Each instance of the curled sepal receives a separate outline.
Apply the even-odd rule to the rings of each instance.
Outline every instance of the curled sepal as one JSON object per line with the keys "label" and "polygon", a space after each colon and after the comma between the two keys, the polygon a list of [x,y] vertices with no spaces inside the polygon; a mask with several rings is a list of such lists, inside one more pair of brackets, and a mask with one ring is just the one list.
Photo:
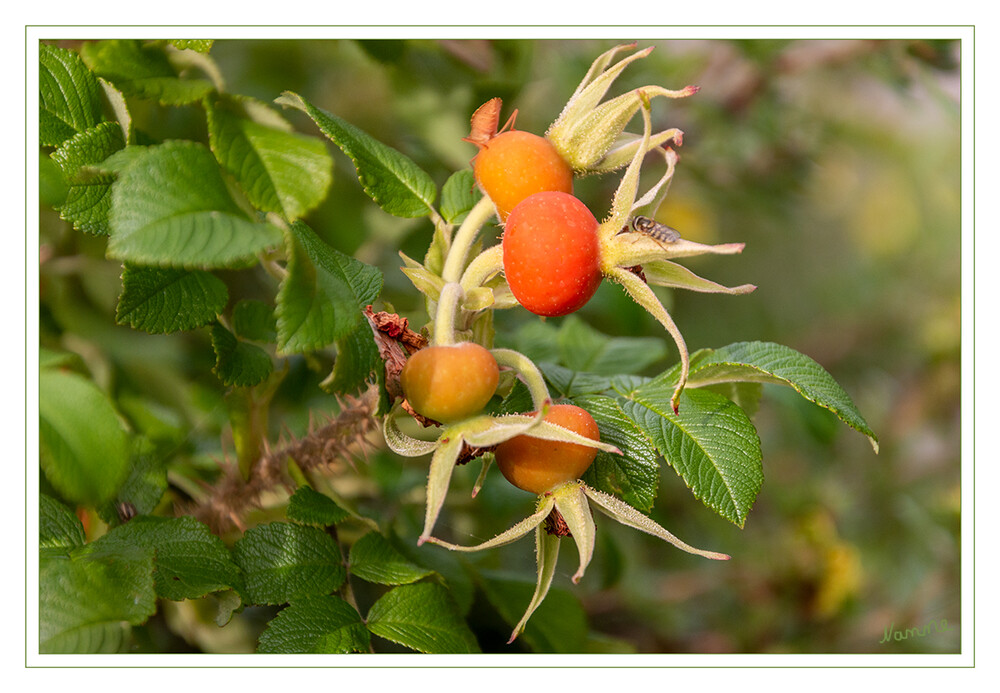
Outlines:
{"label": "curled sepal", "polygon": [[471,497],[475,498],[478,494],[484,484],[493,458],[492,455],[484,455],[482,458],[482,467],[479,475],[474,483],[473,488],[471,493]]}
{"label": "curled sepal", "polygon": [[418,540],[418,545],[422,544],[430,538],[430,534],[439,514],[449,487],[451,475],[463,445],[463,440],[461,436],[447,438],[442,434],[430,463],[426,496],[425,522],[423,531]]}
{"label": "curled sepal", "polygon": [[398,407],[385,416],[383,423],[383,434],[387,445],[394,452],[405,457],[418,457],[432,452],[437,446],[437,441],[430,441],[414,438],[402,432],[399,428],[396,418],[400,410]]}
{"label": "curled sepal", "polygon": [[735,295],[750,293],[756,289],[756,285],[746,284],[733,287],[727,287],[703,278],[677,263],[662,260],[643,264],[643,270],[647,283],[654,285],[675,288],[681,288],[703,293],[721,293]]}
{"label": "curled sepal", "polygon": [[675,414],[678,410],[680,395],[686,384],[690,367],[690,360],[688,350],[683,337],[670,315],[648,285],[642,279],[632,272],[620,267],[614,267],[608,276],[620,284],[627,293],[659,322],[663,325],[674,340],[679,352],[681,363],[681,370],[677,384],[671,400],[671,404]]}
{"label": "curled sepal", "polygon": [[532,360],[519,352],[509,349],[497,348],[490,351],[499,365],[509,367],[520,375],[528,389],[532,399],[533,406],[536,410],[541,408],[550,398],[548,390],[541,372]]}
{"label": "curled sepal", "polygon": [[427,537],[427,541],[444,547],[450,550],[462,552],[475,552],[506,545],[518,540],[532,530],[538,527],[548,516],[555,504],[555,498],[551,495],[547,495],[540,498],[535,512],[492,539],[474,546],[465,546],[454,544],[432,537]]}
{"label": "curled sepal", "polygon": [[718,255],[731,255],[740,254],[745,247],[744,243],[731,243],[712,245],[699,243],[681,238],[668,243],[659,241],[648,235],[630,230],[613,235],[602,250],[603,256],[609,266],[627,267],[662,260],[696,256],[709,254]]}
{"label": "curled sepal", "polygon": [[650,110],[647,102],[642,111],[644,126],[643,135],[640,145],[624,174],[614,195],[609,216],[598,226],[598,236],[600,244],[600,259],[602,271],[607,272],[608,268],[616,263],[613,254],[609,252],[609,243],[627,224],[635,207],[643,160],[648,149],[651,135],[651,127]]}
{"label": "curled sepal", "polygon": [[572,481],[559,486],[550,493],[555,500],[555,507],[563,517],[579,551],[580,563],[579,568],[572,577],[572,581],[577,584],[582,577],[593,556],[596,532],[593,519],[584,490],[585,484],[581,481]]}
{"label": "curled sepal", "polygon": [[613,496],[586,486],[582,486],[583,493],[605,514],[622,524],[639,530],[661,539],[686,552],[715,560],[730,560],[730,555],[695,548],[680,540],[660,525],[628,504]]}
{"label": "curled sepal", "polygon": [[[534,431],[543,424],[543,419],[552,403],[546,401],[541,409],[533,415],[508,415],[496,417],[480,417],[470,422],[462,422],[460,436],[471,446],[480,448],[494,446],[518,435],[529,433],[535,435]],[[442,438],[447,437],[450,433],[446,431],[442,433]]]}
{"label": "curled sepal", "polygon": [[[606,153],[602,159],[594,164],[587,171],[591,173],[605,173],[617,170],[628,164],[635,156],[642,144],[642,136],[630,133],[623,133]],[[671,142],[678,146],[682,145],[684,132],[676,128],[671,128],[651,135],[646,146],[646,152],[652,151]]]}
{"label": "curled sepal", "polygon": [[[697,87],[688,86],[678,90],[669,90],[652,84],[600,103],[614,81],[628,65],[649,55],[653,47],[647,48],[611,65],[614,55],[624,49],[633,49],[635,43],[616,47],[599,57],[594,63],[555,122],[547,129],[546,136],[575,171],[582,173],[603,172],[625,165],[629,159],[619,152],[612,162],[605,158],[618,141],[628,123],[640,107],[648,107],[649,98],[659,96],[682,98],[697,93]],[[680,131],[666,131],[657,135],[656,147],[672,138]],[[649,141],[643,144],[643,153],[649,151]]]}
{"label": "curled sepal", "polygon": [[559,538],[546,532],[543,527],[539,526],[536,529],[536,557],[538,578],[535,591],[525,613],[515,627],[507,644],[511,644],[524,629],[528,620],[544,599],[548,592],[552,582],[558,558],[559,548]]}
{"label": "curled sepal", "polygon": [[490,247],[483,251],[472,260],[465,269],[460,280],[461,287],[467,292],[484,285],[489,280],[500,273],[503,267],[502,246],[498,244]]}

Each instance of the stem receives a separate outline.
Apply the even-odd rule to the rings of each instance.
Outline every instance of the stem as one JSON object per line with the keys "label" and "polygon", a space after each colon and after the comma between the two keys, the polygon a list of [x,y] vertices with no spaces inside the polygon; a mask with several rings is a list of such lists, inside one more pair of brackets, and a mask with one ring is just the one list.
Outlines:
{"label": "stem", "polygon": [[550,398],[543,376],[533,361],[524,355],[514,350],[500,348],[490,350],[499,365],[508,366],[521,375],[530,392],[534,408],[540,411]]}
{"label": "stem", "polygon": [[494,274],[502,269],[503,263],[503,255],[502,246],[498,244],[487,249],[478,255],[467,267],[461,278],[461,286],[467,291],[481,286]]}
{"label": "stem", "polygon": [[454,325],[458,306],[464,295],[461,285],[456,282],[450,282],[443,287],[439,298],[435,318],[433,344],[437,346],[445,346],[453,344],[455,340],[455,332]]}
{"label": "stem", "polygon": [[495,212],[495,208],[491,200],[484,196],[470,211],[456,233],[443,268],[442,276],[446,282],[458,282],[462,273],[467,255],[480,229]]}

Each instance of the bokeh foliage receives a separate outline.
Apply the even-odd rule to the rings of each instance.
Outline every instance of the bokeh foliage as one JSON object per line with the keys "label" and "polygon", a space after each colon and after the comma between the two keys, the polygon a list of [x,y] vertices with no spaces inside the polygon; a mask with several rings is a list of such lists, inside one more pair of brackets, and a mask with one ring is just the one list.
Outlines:
{"label": "bokeh foliage", "polygon": [[[689,540],[733,555],[728,565],[707,564],[605,522],[601,527],[590,581],[568,588],[569,560],[561,567],[551,609],[574,597],[584,604],[589,630],[572,641],[575,648],[627,652],[954,652],[959,648],[960,348],[959,44],[933,41],[654,41],[654,54],[625,73],[617,87],[700,85],[699,94],[654,110],[654,129],[676,126],[686,133],[670,194],[657,216],[694,241],[747,243],[738,259],[695,259],[723,284],[755,283],[758,291],[746,296],[662,294],[692,350],[743,340],[775,340],[813,357],[839,380],[880,436],[878,457],[864,438],[793,394],[769,387],[755,417],[764,452],[764,487],[742,530],[705,511],[672,471],[664,471],[653,515]],[[475,154],[462,140],[474,108],[495,95],[519,111],[518,128],[542,133],[597,54],[619,41],[222,40],[210,49],[229,92],[270,101],[291,90],[411,157],[440,185]],[[122,265],[105,259],[106,239],[75,232],[50,209],[66,192],[42,175],[41,346],[71,353],[148,442],[146,477],[170,483],[157,511],[170,515],[215,474],[219,460],[233,454],[223,388],[214,375],[208,333],[149,335],[114,324]],[[361,190],[350,160],[330,145],[335,161],[331,194],[307,218],[310,227],[332,246],[384,271],[383,301],[419,325],[424,306],[399,268],[398,251],[421,258],[433,231],[427,222],[383,214]],[[534,557],[526,545],[516,544],[476,559],[478,584],[465,584],[454,558],[431,546],[420,552],[448,580],[484,651],[509,651],[499,609],[532,579]],[[333,483],[368,517],[389,518],[405,552],[419,531],[425,463],[377,450]],[[132,633],[136,651],[250,652],[272,611],[247,608],[220,629],[202,600],[170,603]],[[441,525],[458,537],[485,539],[524,515],[533,499],[502,483],[487,483],[474,503],[466,501],[477,471],[473,465],[455,474],[455,490]],[[311,412],[335,412],[338,404],[318,387],[329,371],[329,355],[294,357],[269,409],[268,438],[305,432]],[[615,286],[604,285],[582,313],[587,322],[606,334],[662,338],[662,331]],[[205,139],[204,124],[192,107],[168,108],[141,101],[132,106],[134,120],[154,139]],[[607,211],[616,178],[579,180],[576,190],[599,218]],[[880,645],[884,629],[916,627],[945,618],[956,630]],[[498,314],[498,331],[525,336],[537,319],[520,310]],[[235,272],[225,278],[246,298],[264,298],[261,277]],[[567,642],[565,633],[526,632],[528,644]],[[309,118],[287,108],[283,113],[302,133],[317,134]],[[360,585],[357,601],[371,606],[381,595]],[[264,509],[252,519],[259,524],[284,516]],[[108,516],[87,518],[95,534]]]}

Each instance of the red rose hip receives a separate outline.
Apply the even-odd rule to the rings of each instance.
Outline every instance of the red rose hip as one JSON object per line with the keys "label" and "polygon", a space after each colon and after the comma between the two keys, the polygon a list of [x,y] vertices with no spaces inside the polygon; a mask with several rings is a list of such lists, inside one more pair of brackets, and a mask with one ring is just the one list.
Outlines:
{"label": "red rose hip", "polygon": [[602,277],[599,264],[598,222],[588,208],[574,196],[561,192],[549,191],[531,195],[514,208],[505,225],[502,240],[503,263],[505,276],[513,294],[524,308],[538,315],[552,317],[572,313],[587,303],[599,287]]}

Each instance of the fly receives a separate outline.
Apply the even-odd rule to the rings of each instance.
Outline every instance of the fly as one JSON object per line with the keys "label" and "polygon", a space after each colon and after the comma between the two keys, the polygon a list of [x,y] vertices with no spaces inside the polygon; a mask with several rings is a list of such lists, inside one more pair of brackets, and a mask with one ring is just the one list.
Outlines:
{"label": "fly", "polygon": [[660,243],[665,244],[673,244],[681,238],[680,233],[675,229],[645,216],[638,215],[632,218],[629,223],[622,231],[623,232],[627,230],[647,236]]}

